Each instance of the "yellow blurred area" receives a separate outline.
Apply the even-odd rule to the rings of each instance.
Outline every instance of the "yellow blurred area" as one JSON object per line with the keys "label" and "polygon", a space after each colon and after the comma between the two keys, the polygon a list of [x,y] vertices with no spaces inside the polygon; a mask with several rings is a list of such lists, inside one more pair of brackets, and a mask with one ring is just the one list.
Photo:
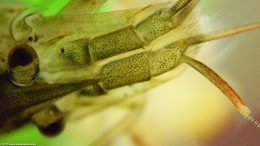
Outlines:
{"label": "yellow blurred area", "polygon": [[226,122],[229,118],[231,105],[224,95],[213,85],[201,75],[192,69],[188,69],[187,71],[174,80],[155,89],[147,94],[147,103],[142,119],[138,123],[135,133],[142,137],[147,144],[152,146],[161,145],[169,145],[178,143],[184,145],[196,144],[198,140],[205,141],[213,137],[224,128]]}

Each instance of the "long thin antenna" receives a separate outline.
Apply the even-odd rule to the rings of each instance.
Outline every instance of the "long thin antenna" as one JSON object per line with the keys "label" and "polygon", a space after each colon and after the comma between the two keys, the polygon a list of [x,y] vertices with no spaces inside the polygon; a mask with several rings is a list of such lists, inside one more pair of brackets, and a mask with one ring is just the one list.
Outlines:
{"label": "long thin antenna", "polygon": [[227,37],[241,33],[254,30],[256,29],[260,29],[260,22],[256,22],[258,23],[249,24],[237,27],[231,28],[225,30],[213,32],[212,33],[202,34],[194,36],[184,39],[183,40],[188,43],[188,47],[189,46],[201,43],[206,42],[223,38]]}
{"label": "long thin antenna", "polygon": [[195,69],[208,79],[210,81],[224,93],[234,105],[243,116],[259,128],[260,128],[260,123],[251,116],[251,112],[244,102],[229,84],[224,80],[216,73],[211,69],[204,64],[194,59],[184,55],[182,59],[182,61],[186,63]]}

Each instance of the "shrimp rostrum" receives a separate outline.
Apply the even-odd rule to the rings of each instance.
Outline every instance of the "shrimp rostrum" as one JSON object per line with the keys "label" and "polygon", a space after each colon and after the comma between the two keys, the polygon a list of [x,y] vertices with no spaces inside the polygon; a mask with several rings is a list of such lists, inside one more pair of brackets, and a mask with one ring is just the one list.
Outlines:
{"label": "shrimp rostrum", "polygon": [[[31,121],[45,134],[50,135],[60,131],[64,116],[55,103],[67,94],[77,91],[87,96],[93,96],[92,99],[104,95],[109,94],[111,90],[130,85],[143,82],[148,82],[152,79],[173,70],[181,64],[187,64],[202,74],[225,94],[243,116],[260,128],[259,122],[252,117],[249,109],[236,92],[216,73],[204,64],[188,56],[187,51],[193,47],[202,43],[230,36],[260,28],[260,22],[245,25],[209,33],[187,33],[187,28],[183,29],[183,24],[190,15],[200,0],[179,0],[160,3],[138,8],[101,13],[95,13],[100,6],[104,4],[106,0],[72,0],[54,16],[45,16],[31,8],[25,8],[3,9],[0,18],[4,20],[0,29],[0,99],[0,132],[4,133],[17,128]],[[186,35],[182,35],[182,30],[184,34],[186,29]],[[114,105],[119,103],[114,101]]]}

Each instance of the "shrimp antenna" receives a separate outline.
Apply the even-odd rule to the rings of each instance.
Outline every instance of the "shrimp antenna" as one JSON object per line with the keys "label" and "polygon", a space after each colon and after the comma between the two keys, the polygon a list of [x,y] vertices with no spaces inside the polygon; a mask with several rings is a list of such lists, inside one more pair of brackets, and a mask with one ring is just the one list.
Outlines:
{"label": "shrimp antenna", "polygon": [[[201,62],[198,61],[185,55],[184,55],[182,59],[182,61],[186,63],[198,71],[222,91],[229,99],[243,116],[259,128],[260,128],[260,122],[254,119],[251,115],[251,111],[246,105],[242,99],[239,96],[226,81],[225,81],[216,73],[211,69]],[[206,34],[202,34],[194,36],[184,39],[183,40],[187,45],[188,46],[194,45],[213,40],[220,39],[226,37],[253,30],[258,29],[260,28],[260,22],[257,23],[249,24],[243,26],[237,27],[232,28],[224,30]]]}
{"label": "shrimp antenna", "polygon": [[260,22],[256,22],[258,23],[254,23],[241,26],[227,29],[225,30],[213,32],[212,33],[202,34],[194,36],[184,39],[184,41],[188,43],[189,46],[206,42],[223,38],[239,34],[245,32],[251,31],[256,29],[260,29]]}
{"label": "shrimp antenna", "polygon": [[257,127],[260,128],[260,122],[254,119],[251,115],[251,111],[246,105],[244,102],[229,84],[224,80],[216,73],[211,69],[201,62],[198,62],[200,61],[194,59],[187,56],[183,56],[182,61],[186,63],[202,74],[204,76],[210,81],[224,93],[222,94],[225,94],[243,116],[251,122]]}

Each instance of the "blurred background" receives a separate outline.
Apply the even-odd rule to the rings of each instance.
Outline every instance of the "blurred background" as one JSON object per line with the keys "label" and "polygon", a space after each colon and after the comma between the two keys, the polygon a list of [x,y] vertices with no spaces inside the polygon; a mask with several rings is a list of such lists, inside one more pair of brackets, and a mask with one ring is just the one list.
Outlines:
{"label": "blurred background", "polygon": [[[111,140],[107,145],[115,146],[119,145],[126,146],[212,146],[260,146],[260,130],[258,129],[239,114],[229,100],[212,84],[200,74],[191,68],[188,68],[176,78],[144,94],[146,101],[144,110],[131,128],[127,133],[122,133]],[[260,120],[260,92],[258,88],[260,85],[260,31],[256,30],[247,33],[203,44],[198,54],[194,57],[208,65],[228,82],[237,92],[243,99],[251,109],[255,118]],[[115,121],[113,117],[117,115],[111,111],[102,115],[87,118],[80,121],[68,123],[64,132],[58,136],[53,138],[43,137],[33,125],[28,125],[21,129],[5,135],[0,135],[0,143],[32,143],[41,146],[55,146],[53,145],[68,146],[72,145],[79,146],[87,146],[93,139],[92,133],[99,135],[100,128],[105,126],[104,121]],[[207,31],[219,30],[250,23],[260,21],[260,0],[220,0],[216,1],[212,0],[201,0],[198,8],[202,16],[203,26],[207,26]],[[108,0],[108,2],[102,7],[100,11],[105,11],[116,10],[148,5],[155,2],[160,2],[157,0]],[[69,1],[53,0],[48,2],[49,9],[54,8],[50,11],[46,11],[46,15],[51,15]],[[39,4],[46,7],[46,0],[21,0],[19,1],[8,1],[8,3],[16,3]]]}

